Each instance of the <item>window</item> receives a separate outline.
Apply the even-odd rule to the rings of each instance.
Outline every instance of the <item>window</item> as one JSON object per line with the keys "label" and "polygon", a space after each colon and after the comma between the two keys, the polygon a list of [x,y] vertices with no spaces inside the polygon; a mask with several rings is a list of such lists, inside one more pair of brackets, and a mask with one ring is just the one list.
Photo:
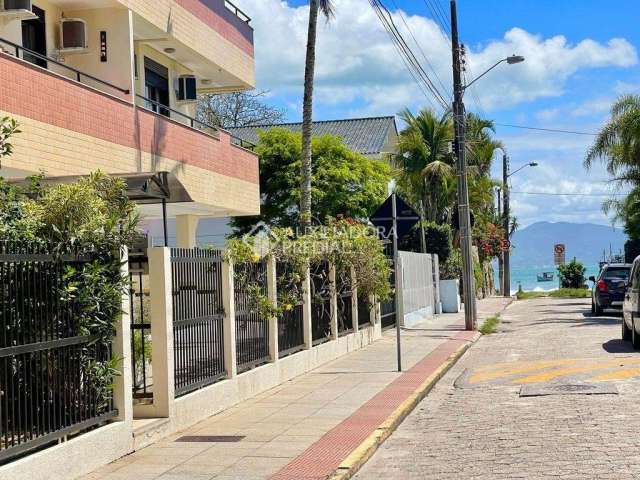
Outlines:
{"label": "window", "polygon": [[630,268],[608,268],[604,273],[603,278],[608,279],[614,279],[628,281],[630,273]]}

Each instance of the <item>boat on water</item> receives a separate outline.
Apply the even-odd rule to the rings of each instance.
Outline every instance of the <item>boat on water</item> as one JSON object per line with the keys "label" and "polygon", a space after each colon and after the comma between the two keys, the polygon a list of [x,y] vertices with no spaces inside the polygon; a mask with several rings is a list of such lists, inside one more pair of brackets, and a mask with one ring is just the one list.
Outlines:
{"label": "boat on water", "polygon": [[550,282],[554,280],[554,272],[542,272],[544,273],[537,274],[537,281],[540,282]]}

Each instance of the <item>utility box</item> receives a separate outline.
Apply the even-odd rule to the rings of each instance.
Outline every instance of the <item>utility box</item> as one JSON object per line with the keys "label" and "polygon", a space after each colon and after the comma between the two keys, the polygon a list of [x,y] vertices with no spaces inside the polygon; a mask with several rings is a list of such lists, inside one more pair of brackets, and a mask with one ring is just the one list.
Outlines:
{"label": "utility box", "polygon": [[458,313],[461,309],[461,303],[459,293],[459,280],[456,279],[452,280],[440,280],[440,299],[443,313]]}

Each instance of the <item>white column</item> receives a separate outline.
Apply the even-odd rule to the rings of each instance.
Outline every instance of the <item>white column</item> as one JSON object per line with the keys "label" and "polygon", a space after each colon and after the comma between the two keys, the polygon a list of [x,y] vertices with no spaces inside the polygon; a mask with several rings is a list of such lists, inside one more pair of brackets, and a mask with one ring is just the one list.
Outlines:
{"label": "white column", "polygon": [[152,341],[153,395],[153,408],[140,408],[140,415],[146,417],[168,417],[172,416],[175,397],[174,368],[173,308],[172,303],[172,283],[170,249],[163,247],[148,248],[149,272],[151,337]]}
{"label": "white column", "polygon": [[351,276],[352,294],[351,300],[352,310],[352,322],[354,333],[359,331],[359,324],[358,299],[357,278],[355,270],[352,266],[350,272]]}
{"label": "white column", "polygon": [[329,263],[329,271],[330,293],[330,302],[331,324],[330,322],[331,330],[331,339],[334,340],[338,338],[338,314],[337,293],[336,274],[336,270],[335,265]]}
{"label": "white column", "polygon": [[[114,388],[113,393],[114,405],[118,412],[118,420],[123,421],[131,425],[133,418],[133,411],[132,372],[131,331],[130,292],[128,287],[126,291],[122,296],[122,302],[121,306],[122,312],[118,322],[116,322],[116,334],[112,343],[112,353],[113,357],[119,359],[119,364],[118,369],[121,373],[114,378]],[[121,254],[121,274],[123,278],[129,279],[128,248],[123,246]]]}
{"label": "white column", "polygon": [[433,276],[434,290],[435,308],[434,312],[437,314],[442,314],[442,304],[440,298],[440,288],[439,265],[439,258],[437,254],[432,254],[433,262]]}
{"label": "white column", "polygon": [[311,290],[310,269],[307,267],[303,281],[302,291],[303,299],[303,333],[305,349],[311,349],[313,345],[312,333],[311,294]]}
{"label": "white column", "polygon": [[176,244],[178,248],[195,248],[197,244],[196,238],[199,219],[199,216],[187,214],[189,215],[176,215]]}
{"label": "white column", "polygon": [[[267,277],[268,297],[271,304],[277,307],[277,283],[276,260],[272,256],[267,261]],[[269,348],[270,362],[277,362],[279,357],[278,332],[278,320],[277,315],[269,319]]]}
{"label": "white column", "polygon": [[223,292],[222,292],[224,312],[223,328],[224,336],[224,358],[225,368],[228,379],[237,376],[236,342],[235,339],[235,305],[234,282],[234,272],[233,263],[225,261],[222,265],[222,284]]}

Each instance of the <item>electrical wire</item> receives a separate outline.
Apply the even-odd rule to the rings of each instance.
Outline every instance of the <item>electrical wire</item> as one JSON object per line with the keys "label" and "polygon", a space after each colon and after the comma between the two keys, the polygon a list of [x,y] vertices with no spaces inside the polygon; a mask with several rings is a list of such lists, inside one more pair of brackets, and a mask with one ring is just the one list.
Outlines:
{"label": "electrical wire", "polygon": [[391,39],[395,47],[413,78],[419,86],[425,97],[429,99],[424,88],[429,91],[444,110],[449,108],[448,102],[438,89],[429,75],[422,66],[398,29],[389,10],[384,5],[380,0],[368,0]]}
{"label": "electrical wire", "polygon": [[445,93],[448,97],[451,102],[452,100],[452,92],[444,85],[430,61],[422,48],[416,38],[412,30],[409,25],[403,12],[398,6],[395,0],[391,0],[397,11],[406,28],[420,52],[426,63],[438,82],[440,86]]}
{"label": "electrical wire", "polygon": [[512,128],[531,130],[545,132],[558,133],[579,135],[590,136],[597,136],[597,133],[566,130],[549,128],[537,127],[518,125],[498,123],[494,123],[494,125]]}

